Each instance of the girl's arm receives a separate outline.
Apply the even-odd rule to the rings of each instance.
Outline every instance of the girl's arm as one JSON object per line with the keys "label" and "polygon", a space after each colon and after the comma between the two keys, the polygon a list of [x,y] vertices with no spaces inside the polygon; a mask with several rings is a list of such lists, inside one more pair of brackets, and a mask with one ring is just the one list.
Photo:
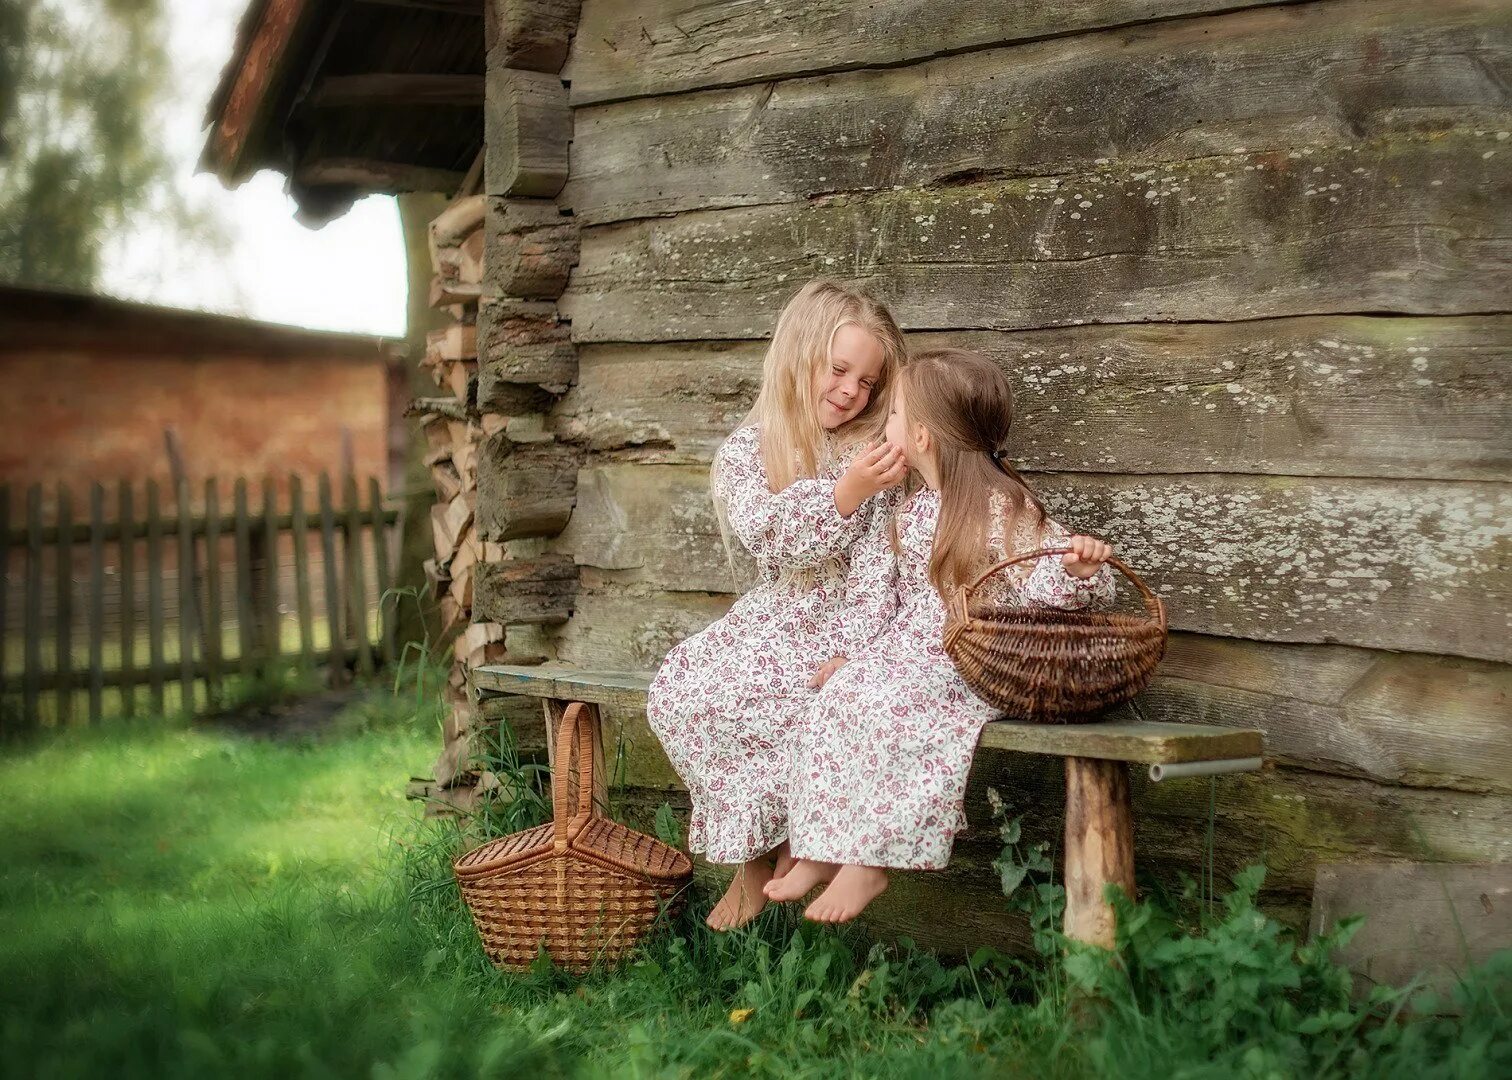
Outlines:
{"label": "girl's arm", "polygon": [[[1056,555],[1036,560],[1032,571],[1021,587],[1020,596],[1025,605],[1072,610],[1108,604],[1114,600],[1116,589],[1113,569],[1105,563],[1089,578],[1079,578],[1066,571],[1062,556]],[[1040,547],[1066,547],[1071,533],[1058,523],[1047,517],[1044,522]]]}
{"label": "girl's arm", "polygon": [[835,479],[798,479],[779,493],[770,491],[756,428],[740,428],[720,448],[714,495],[724,501],[730,527],[754,557],[792,568],[809,568],[844,553],[865,530],[872,515],[865,504],[848,518],[842,517],[835,506]]}
{"label": "girl's arm", "polygon": [[874,640],[881,636],[900,608],[898,563],[893,543],[895,514],[903,498],[902,486],[883,490],[874,498],[867,530],[851,548],[844,606],[839,617],[837,655],[853,658],[864,652]]}

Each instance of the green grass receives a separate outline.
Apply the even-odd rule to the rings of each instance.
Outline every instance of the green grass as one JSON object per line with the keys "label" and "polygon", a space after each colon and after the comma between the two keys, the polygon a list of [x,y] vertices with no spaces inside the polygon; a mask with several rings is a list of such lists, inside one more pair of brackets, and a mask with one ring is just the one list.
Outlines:
{"label": "green grass", "polygon": [[648,944],[628,968],[578,981],[544,969],[525,976],[501,975],[485,962],[448,872],[450,855],[473,837],[451,825],[423,824],[401,794],[405,776],[425,769],[437,747],[434,713],[405,694],[348,709],[329,738],[284,744],[160,723],[141,730],[68,732],[0,753],[0,1076],[27,1077],[472,1077],[476,1076],[1075,1077],[1507,1076],[1512,967],[1481,970],[1463,987],[1458,1019],[1402,1018],[1399,997],[1351,1006],[1344,977],[1320,948],[1298,947],[1253,908],[1254,880],[1248,880],[1195,931],[1148,905],[1126,910],[1124,964],[1115,967],[1078,953],[1030,969],[984,952],[967,965],[794,922],[776,911],[749,932],[719,937],[699,927],[696,911]]}

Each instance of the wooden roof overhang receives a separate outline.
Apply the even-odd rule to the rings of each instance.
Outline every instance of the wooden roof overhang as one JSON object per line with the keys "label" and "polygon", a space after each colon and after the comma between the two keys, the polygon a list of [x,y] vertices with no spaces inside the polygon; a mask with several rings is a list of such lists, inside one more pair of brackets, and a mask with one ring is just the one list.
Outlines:
{"label": "wooden roof overhang", "polygon": [[456,192],[477,159],[482,146],[485,57],[484,0],[251,0],[237,31],[235,47],[207,110],[208,135],[199,165],[233,188],[263,168],[284,173],[301,221],[314,227],[342,214],[363,194],[415,191]]}

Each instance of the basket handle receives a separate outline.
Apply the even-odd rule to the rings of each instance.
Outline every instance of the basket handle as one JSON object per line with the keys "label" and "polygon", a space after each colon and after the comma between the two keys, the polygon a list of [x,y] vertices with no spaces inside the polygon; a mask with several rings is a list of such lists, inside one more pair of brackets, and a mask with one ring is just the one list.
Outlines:
{"label": "basket handle", "polygon": [[[956,599],[957,614],[963,621],[968,617],[968,603],[972,593],[977,589],[992,575],[1007,567],[1027,560],[1072,553],[1073,549],[1066,547],[1053,547],[1021,553],[1007,558],[986,569],[971,585],[959,587]],[[1129,566],[1116,556],[1110,556],[1107,562],[1121,572],[1138,589],[1147,612],[1159,622],[1162,632],[1167,631],[1167,615],[1164,603]]]}
{"label": "basket handle", "polygon": [[[558,728],[552,781],[553,827],[554,847],[557,852],[565,851],[568,843],[568,828],[571,820],[589,815],[592,810],[593,775],[592,726],[587,704],[573,701],[564,712]],[[569,794],[568,785],[574,757],[579,771],[577,807],[574,814],[568,811]]]}

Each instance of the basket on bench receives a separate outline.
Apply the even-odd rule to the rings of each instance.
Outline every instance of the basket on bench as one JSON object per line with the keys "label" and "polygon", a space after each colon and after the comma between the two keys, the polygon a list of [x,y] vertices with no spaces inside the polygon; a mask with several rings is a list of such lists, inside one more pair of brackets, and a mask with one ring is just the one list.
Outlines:
{"label": "basket on bench", "polygon": [[[543,946],[557,966],[578,974],[620,960],[665,912],[675,913],[693,872],[690,859],[674,847],[598,815],[593,803],[592,726],[584,704],[573,703],[565,710],[558,733],[552,783],[554,821],[480,845],[455,860],[454,871],[489,958],[500,967],[517,970],[529,968]],[[575,752],[579,775],[576,809],[569,808],[568,779]]]}
{"label": "basket on bench", "polygon": [[1003,604],[972,596],[992,574],[1022,561],[1066,554],[1072,549],[1062,547],[1017,554],[990,567],[971,585],[961,587],[947,616],[942,644],[964,680],[981,699],[1005,712],[1012,719],[1048,723],[1093,722],[1101,712],[1133,698],[1147,685],[1165,651],[1168,634],[1165,604],[1117,557],[1107,560],[1137,587],[1146,609],[1140,614],[1100,611],[1065,611]]}

